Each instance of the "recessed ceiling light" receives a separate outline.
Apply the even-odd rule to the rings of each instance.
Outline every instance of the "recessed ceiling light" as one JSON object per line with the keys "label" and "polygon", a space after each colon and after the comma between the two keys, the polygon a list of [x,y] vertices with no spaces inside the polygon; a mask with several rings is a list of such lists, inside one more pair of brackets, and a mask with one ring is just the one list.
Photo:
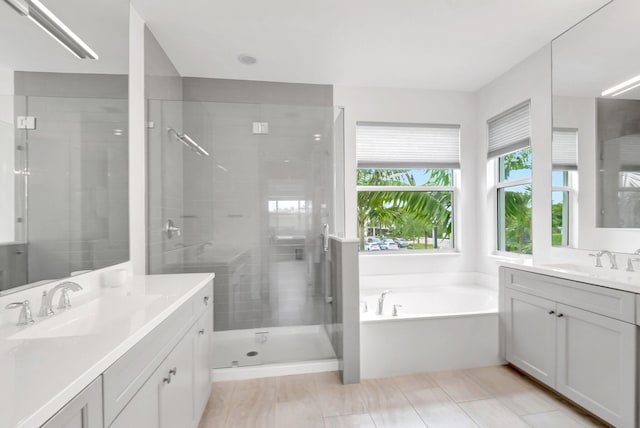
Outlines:
{"label": "recessed ceiling light", "polygon": [[257,59],[253,56],[248,54],[242,54],[238,56],[238,60],[241,64],[246,65],[254,65],[257,63]]}

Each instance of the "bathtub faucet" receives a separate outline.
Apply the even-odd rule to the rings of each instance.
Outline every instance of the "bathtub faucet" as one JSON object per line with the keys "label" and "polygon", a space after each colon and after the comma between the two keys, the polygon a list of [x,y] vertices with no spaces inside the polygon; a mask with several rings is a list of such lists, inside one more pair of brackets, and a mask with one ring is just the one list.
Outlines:
{"label": "bathtub faucet", "polygon": [[385,297],[387,294],[391,292],[391,290],[386,290],[382,292],[378,300],[378,309],[376,313],[377,315],[381,315],[383,314],[383,310]]}

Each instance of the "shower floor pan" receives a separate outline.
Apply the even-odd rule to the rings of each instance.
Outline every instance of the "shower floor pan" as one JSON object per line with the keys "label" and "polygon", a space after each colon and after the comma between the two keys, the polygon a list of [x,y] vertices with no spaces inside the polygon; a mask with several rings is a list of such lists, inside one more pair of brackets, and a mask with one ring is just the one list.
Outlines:
{"label": "shower floor pan", "polygon": [[[214,332],[212,342],[212,366],[214,370],[214,378],[222,379],[216,373],[221,374],[228,373],[229,370],[257,374],[249,377],[263,377],[260,373],[269,373],[269,368],[278,369],[277,372],[295,367],[294,372],[323,371],[337,369],[336,356],[323,326],[309,326],[281,327]],[[317,370],[311,369],[315,364]],[[257,370],[241,370],[252,368]]]}

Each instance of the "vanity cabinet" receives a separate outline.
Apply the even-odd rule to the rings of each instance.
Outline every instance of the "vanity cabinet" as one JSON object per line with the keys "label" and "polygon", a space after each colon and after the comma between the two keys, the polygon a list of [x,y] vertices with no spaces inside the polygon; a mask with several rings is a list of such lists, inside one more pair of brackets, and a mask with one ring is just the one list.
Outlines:
{"label": "vanity cabinet", "polygon": [[555,383],[556,357],[556,330],[555,303],[546,299],[523,293],[507,288],[504,295],[506,302],[506,359],[513,364],[543,383],[553,387]]}
{"label": "vanity cabinet", "polygon": [[103,427],[102,389],[102,377],[99,377],[87,387],[64,407],[43,425],[41,428],[99,428]]}
{"label": "vanity cabinet", "polygon": [[[619,319],[635,318],[635,314],[624,309],[627,301],[636,299],[634,294],[512,269],[502,268],[503,309],[502,314],[504,318],[505,356],[510,363],[617,427],[635,427],[637,331],[633,323]],[[594,311],[600,305],[608,317]],[[575,304],[566,303],[573,295]]]}
{"label": "vanity cabinet", "polygon": [[[191,303],[178,310],[173,316],[180,320],[187,316],[189,320],[188,327],[175,334],[174,327],[182,324],[173,318],[168,319],[153,332],[161,332],[158,336],[161,340],[149,335],[146,343],[141,342],[115,364],[105,374],[105,425],[110,428],[148,428],[197,427],[201,416],[210,395],[210,345],[213,290],[211,285],[193,298]],[[131,383],[138,385],[139,375],[132,382],[130,370],[131,364],[153,361],[151,373],[146,371],[141,387],[131,388]],[[162,343],[170,343],[170,350],[164,353]],[[150,357],[160,351],[161,361]],[[137,346],[142,346],[139,351],[148,358],[138,357]],[[124,395],[128,396],[127,401],[118,399]],[[129,356],[137,357],[130,361]]]}

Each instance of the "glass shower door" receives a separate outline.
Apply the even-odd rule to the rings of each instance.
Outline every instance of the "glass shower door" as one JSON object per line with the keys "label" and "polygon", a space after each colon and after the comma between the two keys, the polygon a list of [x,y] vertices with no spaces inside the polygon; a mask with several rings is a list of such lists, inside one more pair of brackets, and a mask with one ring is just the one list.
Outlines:
{"label": "glass shower door", "polygon": [[[335,358],[324,328],[327,296],[323,270],[324,260],[323,224],[331,224],[333,213],[333,108],[202,102],[150,101],[148,109],[153,128],[149,130],[149,257],[151,273],[187,272],[215,272],[214,301],[214,342],[218,342],[215,367]],[[184,135],[207,151],[208,156],[197,153],[180,140]],[[180,232],[168,234],[168,220]]]}

